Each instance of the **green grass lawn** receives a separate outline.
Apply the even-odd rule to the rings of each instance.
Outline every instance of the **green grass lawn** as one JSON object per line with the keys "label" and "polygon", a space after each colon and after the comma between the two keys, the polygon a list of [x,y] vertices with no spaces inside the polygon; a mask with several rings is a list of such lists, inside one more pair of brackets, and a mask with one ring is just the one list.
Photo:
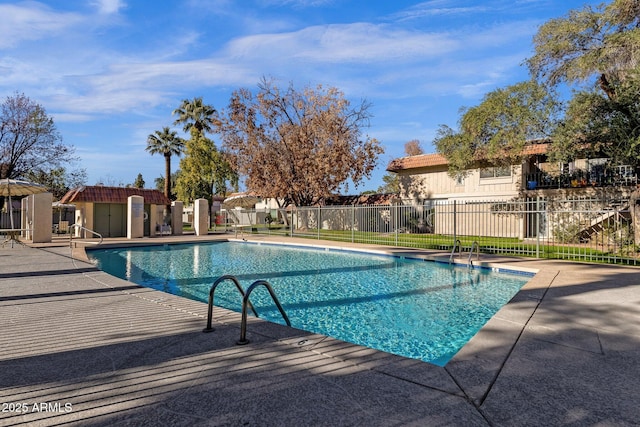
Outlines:
{"label": "green grass lawn", "polygon": [[[532,257],[581,261],[629,264],[636,264],[638,260],[635,248],[626,247],[616,252],[609,250],[602,250],[584,245],[540,244],[525,242],[516,238],[511,238],[480,236],[457,236],[463,252],[469,252],[474,242],[478,243],[480,252],[498,255]],[[454,239],[451,235],[400,233],[383,233],[308,229],[304,231],[294,230],[293,236],[303,238],[404,247],[450,251],[453,249]],[[290,235],[290,229],[280,226],[272,225],[255,227],[247,231],[255,234]]]}

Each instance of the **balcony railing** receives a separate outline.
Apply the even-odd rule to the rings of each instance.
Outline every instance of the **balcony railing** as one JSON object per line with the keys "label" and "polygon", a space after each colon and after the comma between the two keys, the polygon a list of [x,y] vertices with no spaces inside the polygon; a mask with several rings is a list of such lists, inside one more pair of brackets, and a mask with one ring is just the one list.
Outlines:
{"label": "balcony railing", "polygon": [[526,189],[530,190],[539,189],[569,188],[592,187],[609,187],[634,186],[638,184],[638,175],[634,173],[616,174],[594,174],[582,173],[562,174],[554,176],[544,172],[526,174],[524,184]]}

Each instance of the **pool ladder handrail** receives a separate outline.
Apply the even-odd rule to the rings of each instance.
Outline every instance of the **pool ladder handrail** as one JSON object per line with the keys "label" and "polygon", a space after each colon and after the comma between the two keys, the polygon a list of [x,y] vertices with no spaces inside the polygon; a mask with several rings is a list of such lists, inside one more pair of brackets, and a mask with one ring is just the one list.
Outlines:
{"label": "pool ladder handrail", "polygon": [[[88,232],[98,237],[99,241],[97,242],[85,241],[85,243],[93,244],[97,246],[98,245],[102,244],[103,240],[103,236],[99,233],[93,230],[87,228],[81,225],[76,223],[69,226],[69,229],[76,228],[83,231]],[[69,247],[73,247],[73,233],[70,232],[69,237]]]}
{"label": "pool ladder handrail", "polygon": [[458,248],[459,254],[461,257],[462,250],[461,241],[458,239],[457,238],[454,242],[454,243],[449,259],[449,264],[452,264],[456,248]]}
{"label": "pool ladder handrail", "polygon": [[[234,284],[244,299],[245,293],[236,277],[231,275],[223,275],[216,280],[211,287],[209,292],[208,305],[207,326],[203,330],[203,332],[211,332],[215,330],[212,326],[212,314],[214,302],[214,294],[216,289],[220,284],[226,280],[231,280]],[[256,310],[249,301],[248,305],[251,309],[256,317],[259,317]]]}
{"label": "pool ladder handrail", "polygon": [[212,324],[212,316],[214,300],[214,294],[216,289],[219,284],[226,280],[231,280],[234,284],[242,296],[241,338],[236,342],[241,346],[250,342],[246,337],[247,309],[250,308],[256,317],[260,318],[257,312],[249,300],[251,292],[259,285],[265,286],[272,298],[288,326],[291,326],[290,321],[271,286],[266,280],[258,280],[250,285],[246,292],[242,288],[237,278],[231,275],[223,275],[214,282],[209,293],[207,321],[207,326],[202,331],[206,333],[214,331]]}
{"label": "pool ladder handrail", "polygon": [[468,260],[468,268],[473,268],[473,263],[472,259],[473,253],[474,248],[476,248],[477,258],[478,261],[480,258],[479,243],[475,240],[472,244],[469,255]]}
{"label": "pool ladder handrail", "polygon": [[252,291],[260,285],[265,286],[281,314],[288,327],[292,325],[273,289],[267,280],[257,280],[250,285],[243,297],[241,319],[241,334],[240,338],[236,343],[239,345],[244,345],[249,343],[249,341],[246,337],[247,319],[247,307],[250,303],[249,298]]}

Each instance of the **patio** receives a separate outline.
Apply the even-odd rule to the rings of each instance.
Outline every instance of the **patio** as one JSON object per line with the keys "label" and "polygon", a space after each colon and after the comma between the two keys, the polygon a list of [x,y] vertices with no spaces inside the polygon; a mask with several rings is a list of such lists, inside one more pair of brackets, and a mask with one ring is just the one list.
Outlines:
{"label": "patio", "polygon": [[[616,425],[635,425],[640,416],[636,393],[640,367],[640,293],[638,268],[483,256],[485,263],[540,269],[538,274],[444,368],[395,356],[252,318],[248,328],[251,344],[237,347],[240,314],[221,309],[214,309],[215,333],[203,335],[207,305],[140,287],[105,274],[90,264],[72,258],[69,246],[54,244],[0,249],[0,305],[3,311],[0,362],[0,424],[5,425],[197,425],[258,425],[262,426],[341,425]],[[219,237],[173,237],[153,238],[153,243],[209,240]],[[388,247],[396,254],[439,256],[446,254]],[[276,238],[293,244],[296,239]]]}

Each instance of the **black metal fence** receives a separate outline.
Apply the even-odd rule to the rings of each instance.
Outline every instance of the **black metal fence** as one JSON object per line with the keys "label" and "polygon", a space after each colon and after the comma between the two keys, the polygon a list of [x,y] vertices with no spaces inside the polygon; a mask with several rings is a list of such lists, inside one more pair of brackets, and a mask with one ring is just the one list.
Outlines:
{"label": "black metal fence", "polygon": [[638,242],[634,242],[633,218],[627,201],[583,198],[555,200],[540,197],[533,199],[458,201],[443,201],[433,200],[417,205],[305,207],[274,210],[251,210],[235,211],[226,218],[231,226],[244,232],[289,235],[300,237],[348,242],[444,250],[451,250],[456,242],[468,251],[476,241],[481,252],[553,259],[568,259],[594,262],[639,264]]}

